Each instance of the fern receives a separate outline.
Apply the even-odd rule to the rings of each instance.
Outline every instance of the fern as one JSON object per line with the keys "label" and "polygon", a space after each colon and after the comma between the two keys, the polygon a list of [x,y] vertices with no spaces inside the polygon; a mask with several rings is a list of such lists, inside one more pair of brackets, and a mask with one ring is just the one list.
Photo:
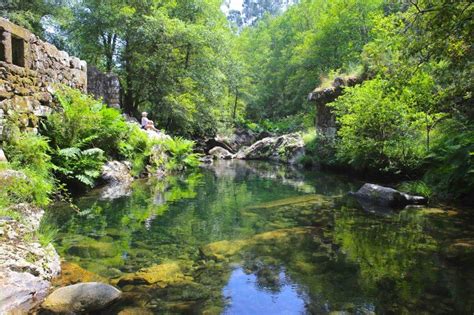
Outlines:
{"label": "fern", "polygon": [[74,147],[70,147],[68,148],[60,149],[58,150],[58,154],[63,157],[70,158],[76,158],[80,156],[81,152],[82,151],[78,148]]}

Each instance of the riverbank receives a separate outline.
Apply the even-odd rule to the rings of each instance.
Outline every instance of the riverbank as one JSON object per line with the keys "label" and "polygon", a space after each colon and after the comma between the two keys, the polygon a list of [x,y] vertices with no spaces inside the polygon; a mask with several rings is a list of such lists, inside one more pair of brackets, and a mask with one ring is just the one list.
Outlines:
{"label": "riverbank", "polygon": [[2,160],[0,164],[0,250],[2,254],[0,261],[0,310],[6,312],[26,312],[39,305],[49,292],[50,280],[60,272],[59,257],[50,243],[55,236],[55,230],[43,225],[41,221],[45,208],[54,200],[69,202],[72,192],[82,192],[108,181],[108,191],[102,197],[112,199],[127,194],[127,190],[134,177],[163,177],[197,167],[199,163],[197,155],[193,153],[193,142],[180,138],[173,138],[160,131],[142,130],[136,121],[129,121],[118,110],[110,108],[79,91],[63,87],[57,91],[55,97],[61,108],[48,116],[38,133],[24,131],[12,121],[8,121],[9,135],[2,145]]}

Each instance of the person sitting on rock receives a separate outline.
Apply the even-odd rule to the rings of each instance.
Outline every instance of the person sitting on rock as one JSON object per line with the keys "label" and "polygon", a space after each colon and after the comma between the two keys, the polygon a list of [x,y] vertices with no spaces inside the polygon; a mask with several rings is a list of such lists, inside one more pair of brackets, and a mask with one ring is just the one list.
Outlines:
{"label": "person sitting on rock", "polygon": [[152,130],[156,132],[158,132],[158,129],[155,128],[154,123],[153,121],[147,118],[148,114],[147,112],[142,112],[142,114],[141,125],[142,129],[148,130]]}

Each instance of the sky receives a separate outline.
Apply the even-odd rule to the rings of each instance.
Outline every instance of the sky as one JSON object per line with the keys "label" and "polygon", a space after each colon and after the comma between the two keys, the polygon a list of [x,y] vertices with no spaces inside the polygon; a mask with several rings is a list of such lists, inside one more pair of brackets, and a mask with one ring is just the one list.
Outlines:
{"label": "sky", "polygon": [[242,8],[243,0],[225,0],[221,7],[222,11],[227,14],[228,11],[231,10],[235,10],[242,11]]}

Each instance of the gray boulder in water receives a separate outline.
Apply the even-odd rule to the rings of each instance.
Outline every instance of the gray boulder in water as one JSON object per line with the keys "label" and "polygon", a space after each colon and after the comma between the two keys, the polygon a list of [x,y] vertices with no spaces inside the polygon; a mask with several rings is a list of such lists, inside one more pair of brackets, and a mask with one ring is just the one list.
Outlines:
{"label": "gray boulder in water", "polygon": [[255,160],[271,160],[291,164],[297,164],[302,156],[305,154],[304,142],[301,136],[297,133],[289,134],[276,137],[268,137],[256,142],[250,147],[241,149],[236,155],[236,159]]}
{"label": "gray boulder in water", "polygon": [[42,308],[56,313],[63,313],[70,314],[91,312],[101,310],[103,309],[121,297],[121,291],[110,285],[97,282],[89,282],[87,283],[80,283],[60,288],[56,290],[46,298],[42,305]]}
{"label": "gray boulder in water", "polygon": [[352,194],[359,199],[363,200],[365,202],[371,202],[379,205],[391,207],[402,207],[411,204],[423,204],[427,202],[427,199],[421,196],[415,196],[404,193],[399,191],[392,188],[382,186],[374,184],[366,183],[356,192]]}
{"label": "gray boulder in water", "polygon": [[225,149],[221,147],[216,146],[209,151],[209,155],[210,155],[217,159],[233,159],[234,155],[232,153]]}

